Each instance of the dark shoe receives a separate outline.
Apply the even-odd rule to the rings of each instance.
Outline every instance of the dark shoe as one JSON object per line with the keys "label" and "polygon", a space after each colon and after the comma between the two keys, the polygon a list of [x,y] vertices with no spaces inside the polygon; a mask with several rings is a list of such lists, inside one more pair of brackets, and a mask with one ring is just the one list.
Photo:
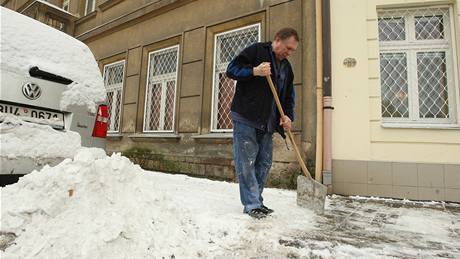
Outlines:
{"label": "dark shoe", "polygon": [[274,210],[269,208],[264,205],[262,205],[260,209],[266,214],[270,214],[274,212]]}
{"label": "dark shoe", "polygon": [[255,208],[257,209],[253,209],[248,212],[248,215],[256,219],[261,219],[266,217],[268,215],[260,208]]}

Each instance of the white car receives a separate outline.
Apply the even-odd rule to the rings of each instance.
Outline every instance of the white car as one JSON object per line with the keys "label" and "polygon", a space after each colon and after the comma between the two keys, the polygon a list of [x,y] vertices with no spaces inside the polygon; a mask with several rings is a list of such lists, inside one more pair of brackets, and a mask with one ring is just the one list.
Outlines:
{"label": "white car", "polygon": [[[77,132],[81,137],[81,146],[105,148],[105,141],[109,116],[106,101],[106,92],[100,71],[93,55],[85,44],[68,35],[30,18],[8,9],[0,7],[1,26],[0,35],[1,44],[0,113],[1,132],[0,161],[1,165],[0,175],[23,175],[41,167],[45,164],[55,164],[72,155],[59,153],[59,146],[66,147],[65,134],[55,135],[65,137],[61,139],[47,137],[39,134],[38,130],[47,130],[42,127],[32,128],[32,132],[37,131],[37,139],[33,139],[33,133],[27,133],[27,141],[23,135],[16,133],[14,141],[8,138],[16,128],[8,126],[5,118],[13,117],[22,120],[26,125],[39,124],[47,125],[58,132]],[[22,149],[32,143],[28,150],[44,144],[44,150],[36,150],[29,152]]]}

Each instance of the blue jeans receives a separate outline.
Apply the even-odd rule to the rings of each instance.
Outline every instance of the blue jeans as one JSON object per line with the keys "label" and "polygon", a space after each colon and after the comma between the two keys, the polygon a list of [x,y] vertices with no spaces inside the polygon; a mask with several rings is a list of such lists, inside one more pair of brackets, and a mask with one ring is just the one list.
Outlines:
{"label": "blue jeans", "polygon": [[244,208],[243,212],[246,213],[253,209],[261,207],[263,204],[262,192],[272,164],[272,140],[273,134],[252,127],[237,121],[233,121],[233,152],[236,172],[239,180],[240,198]]}

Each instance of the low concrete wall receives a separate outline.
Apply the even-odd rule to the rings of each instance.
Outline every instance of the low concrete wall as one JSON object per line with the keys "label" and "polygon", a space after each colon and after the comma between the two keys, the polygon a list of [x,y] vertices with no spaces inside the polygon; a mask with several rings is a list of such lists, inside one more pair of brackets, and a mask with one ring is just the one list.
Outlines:
{"label": "low concrete wall", "polygon": [[371,161],[345,160],[333,160],[333,193],[347,195],[375,196],[419,200],[428,200],[443,201],[460,202],[460,164],[409,163],[397,162]]}
{"label": "low concrete wall", "polygon": [[[134,163],[138,164],[143,168],[149,170],[173,173],[181,173],[193,176],[236,182],[237,178],[235,172],[232,149],[232,137],[204,139],[192,137],[200,135],[181,134],[176,137],[168,139],[160,138],[135,138],[126,136],[121,136],[119,141],[109,141],[107,147],[109,153],[116,152],[120,152],[131,159]],[[283,139],[279,135],[274,135],[273,163],[267,183],[267,187],[288,188],[292,189],[296,188],[296,178],[301,172],[298,164],[295,158],[295,154],[292,148],[288,150]],[[313,160],[306,160],[308,166],[312,172]],[[300,135],[296,133],[295,138],[300,142]]]}

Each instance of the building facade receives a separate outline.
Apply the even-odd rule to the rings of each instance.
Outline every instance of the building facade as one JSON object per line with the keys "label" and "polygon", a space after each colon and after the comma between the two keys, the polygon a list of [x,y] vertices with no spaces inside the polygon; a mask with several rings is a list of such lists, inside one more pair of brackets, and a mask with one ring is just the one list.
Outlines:
{"label": "building facade", "polygon": [[[294,124],[294,134],[303,151],[306,160],[314,161],[312,140],[314,132],[314,49],[314,2],[277,0],[261,1],[164,0],[160,1],[136,0],[117,0],[101,1],[70,0],[70,11],[80,18],[75,21],[73,36],[87,44],[93,52],[100,66],[107,88],[111,116],[107,148],[109,152],[123,152],[149,169],[185,173],[230,180],[235,180],[232,152],[232,123],[229,115],[235,82],[226,77],[225,70],[230,60],[245,47],[255,42],[272,40],[278,29],[289,26],[298,30],[302,43],[290,60],[295,72],[296,106],[296,118]],[[295,184],[295,176],[300,173],[292,148],[287,149],[285,142],[277,133],[274,139],[274,154],[273,169],[269,182],[270,186],[291,187]],[[5,6],[19,10],[25,1],[9,0]],[[56,6],[62,6],[62,1],[55,1]]]}
{"label": "building facade", "polygon": [[[75,16],[69,33],[89,46],[97,59],[106,84],[111,115],[109,130],[108,152],[122,152],[146,168],[230,180],[235,180],[232,158],[232,125],[229,116],[229,107],[234,88],[234,81],[228,79],[224,72],[229,61],[244,47],[254,42],[271,40],[278,29],[288,26],[298,29],[301,39],[298,50],[290,59],[294,69],[296,96],[296,119],[294,123],[294,135],[311,172],[315,172],[316,128],[316,75],[315,0],[247,0],[224,1],[200,0],[52,0],[48,2]],[[460,104],[459,95],[460,11],[459,0],[330,0],[332,87],[332,192],[339,194],[390,197],[423,200],[442,200],[460,202]],[[283,139],[276,135],[274,139],[274,159],[269,186],[293,187],[300,172],[292,149],[288,150]],[[1,5],[20,11],[35,2],[43,6],[45,1],[5,0]]]}
{"label": "building facade", "polygon": [[333,92],[334,107],[332,132],[333,172],[333,192],[342,194],[393,197],[420,200],[444,200],[460,202],[460,105],[459,101],[460,1],[382,0],[332,0],[331,5],[331,20]]}
{"label": "building facade", "polygon": [[64,32],[70,35],[73,35],[75,23],[79,16],[78,12],[70,12],[70,0],[48,0],[50,1],[40,0],[37,1],[33,0],[2,0],[2,6],[15,10],[18,12],[44,23],[54,28]]}

